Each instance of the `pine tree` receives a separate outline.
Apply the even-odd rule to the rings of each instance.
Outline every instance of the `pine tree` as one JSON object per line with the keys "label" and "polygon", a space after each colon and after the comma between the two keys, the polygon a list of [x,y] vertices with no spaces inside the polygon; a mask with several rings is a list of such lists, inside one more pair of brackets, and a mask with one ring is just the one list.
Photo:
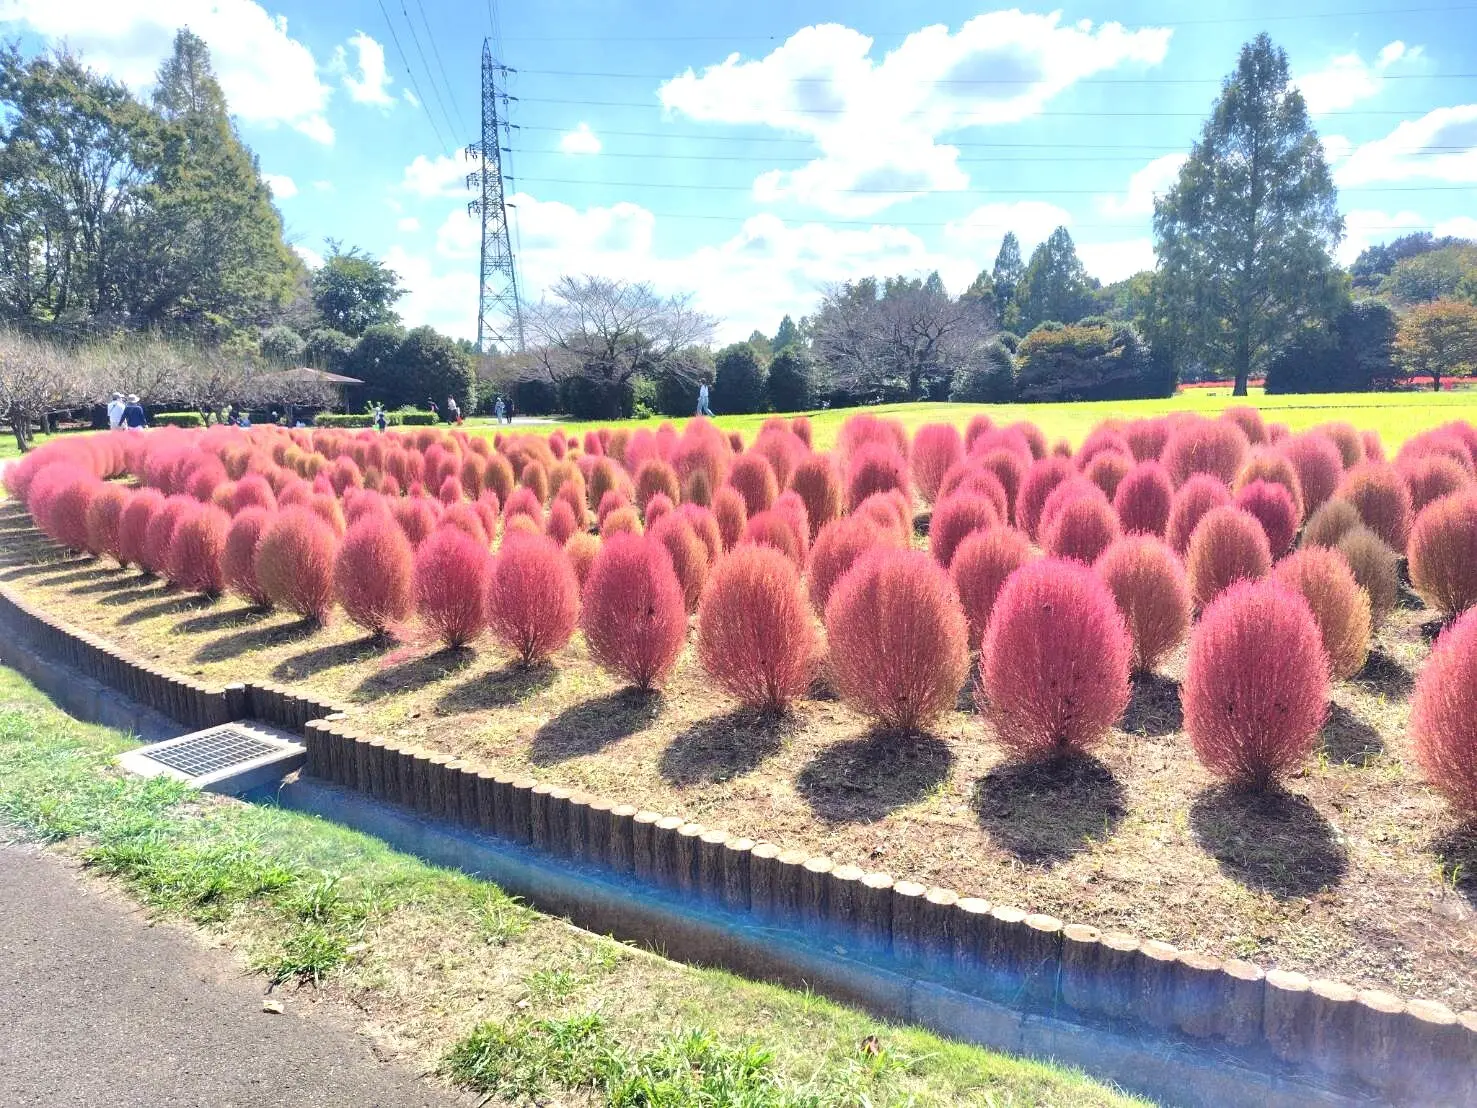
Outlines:
{"label": "pine tree", "polygon": [[1006,330],[1016,330],[1019,326],[1019,314],[1015,304],[1017,289],[1025,271],[1018,240],[1014,232],[1006,232],[994,262],[991,274],[997,318]]}
{"label": "pine tree", "polygon": [[1092,285],[1076,252],[1072,238],[1065,227],[1058,227],[1047,240],[1036,247],[1015,293],[1022,329],[1028,331],[1043,322],[1073,323],[1089,314],[1093,307]]}
{"label": "pine tree", "polygon": [[1228,78],[1176,184],[1155,205],[1156,248],[1166,296],[1187,323],[1188,356],[1234,373],[1236,395],[1246,395],[1249,376],[1265,367],[1276,350],[1307,327],[1324,325],[1345,296],[1337,286],[1331,252],[1342,234],[1335,187],[1301,93],[1290,81],[1286,54],[1263,33],[1242,48],[1237,68]]}

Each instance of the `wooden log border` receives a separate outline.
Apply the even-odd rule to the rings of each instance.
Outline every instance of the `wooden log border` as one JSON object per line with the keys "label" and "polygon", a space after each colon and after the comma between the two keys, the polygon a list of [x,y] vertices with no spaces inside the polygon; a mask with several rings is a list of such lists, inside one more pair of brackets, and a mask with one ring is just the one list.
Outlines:
{"label": "wooden log border", "polygon": [[348,709],[264,680],[211,687],[131,658],[121,648],[35,610],[0,584],[0,626],[32,650],[195,730],[251,717],[302,737],[307,749],[305,774],[424,815],[508,840],[565,862],[641,883],[642,893],[690,902],[824,946],[984,999],[1091,1026],[1134,1029],[1225,1051],[1256,1068],[1333,1083],[1350,1096],[1374,1094],[1392,1103],[1477,1103],[1477,1011],[1454,1012],[1446,1005],[1258,967],[1076,924],[808,855],[529,779],[510,776],[356,731]]}

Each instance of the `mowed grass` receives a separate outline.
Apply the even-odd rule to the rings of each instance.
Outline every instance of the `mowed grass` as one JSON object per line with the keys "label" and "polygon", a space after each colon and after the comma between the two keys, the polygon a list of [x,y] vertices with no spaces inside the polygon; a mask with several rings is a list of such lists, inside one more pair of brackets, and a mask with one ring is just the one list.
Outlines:
{"label": "mowed grass", "polygon": [[191,793],[175,783],[119,776],[111,762],[131,742],[118,732],[76,723],[14,672],[0,667],[0,830],[13,825],[118,882],[155,915],[195,924],[229,947],[289,1004],[328,1001],[363,1023],[380,1045],[498,1103],[735,1104],[754,1106],[893,1104],[1116,1105],[1143,1104],[1070,1071],[950,1042],[917,1030],[894,1026],[805,993],[745,981],[720,972],[688,968],[531,911],[488,883],[421,863],[373,839],[301,814]]}
{"label": "mowed grass", "polygon": [[[1258,408],[1268,422],[1282,422],[1295,431],[1326,422],[1347,421],[1362,430],[1375,429],[1391,452],[1412,435],[1455,419],[1477,422],[1477,390],[1441,392],[1399,392],[1285,395],[1267,396],[1255,389],[1250,397],[1233,398],[1228,389],[1191,389],[1169,398],[1129,401],[992,405],[917,403],[809,412],[816,449],[833,447],[842,421],[859,411],[899,420],[910,432],[927,423],[949,422],[964,428],[975,415],[985,414],[998,425],[1023,420],[1037,424],[1050,441],[1065,439],[1077,447],[1094,427],[1107,419],[1128,420],[1158,416],[1177,411],[1195,411],[1212,417],[1231,405],[1248,405]],[[602,426],[657,428],[663,418],[624,421],[560,422],[559,427],[577,435]],[[740,431],[748,443],[758,431],[767,415],[719,416],[715,422],[723,429]],[[467,425],[476,433],[492,435],[500,428],[479,419]],[[687,420],[670,420],[680,428]]]}

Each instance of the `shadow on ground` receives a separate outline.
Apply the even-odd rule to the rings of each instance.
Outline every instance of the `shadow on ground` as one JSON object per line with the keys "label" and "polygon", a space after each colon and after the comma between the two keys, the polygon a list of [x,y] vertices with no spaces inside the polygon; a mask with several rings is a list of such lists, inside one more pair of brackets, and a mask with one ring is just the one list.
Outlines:
{"label": "shadow on ground", "polygon": [[1377,648],[1370,652],[1363,668],[1351,680],[1371,692],[1393,699],[1407,699],[1414,686],[1414,678],[1411,672],[1390,655]]}
{"label": "shadow on ground", "polygon": [[659,771],[666,780],[679,787],[726,781],[753,771],[766,759],[779,752],[786,738],[797,727],[793,716],[738,709],[703,719],[673,738],[659,757]]}
{"label": "shadow on ground", "polygon": [[198,662],[214,662],[225,661],[256,650],[270,648],[302,640],[312,636],[320,629],[320,625],[312,619],[301,619],[285,624],[275,623],[269,626],[250,628],[227,635],[203,645],[195,654],[194,660]]}
{"label": "shadow on ground", "polygon": [[337,666],[353,664],[385,652],[395,644],[388,637],[371,635],[348,641],[316,647],[282,660],[272,669],[272,676],[279,680],[305,679]]}
{"label": "shadow on ground", "polygon": [[1152,672],[1133,676],[1130,699],[1120,728],[1128,733],[1159,737],[1177,732],[1183,729],[1183,715],[1179,682],[1161,674]]}
{"label": "shadow on ground", "polygon": [[1190,823],[1201,847],[1214,857],[1226,875],[1246,885],[1281,897],[1307,896],[1340,883],[1347,870],[1347,854],[1327,820],[1304,798],[1277,788],[1260,794],[1225,785],[1204,790],[1193,803],[1190,812]]}
{"label": "shadow on ground", "polygon": [[873,731],[857,738],[833,743],[822,749],[801,771],[794,786],[817,815],[832,822],[869,823],[883,819],[893,811],[922,799],[947,780],[955,759],[947,742],[931,734],[899,735],[891,732]]}
{"label": "shadow on ground", "polygon": [[176,593],[169,590],[159,599],[131,610],[120,617],[117,621],[118,626],[122,627],[144,622],[152,618],[174,616],[209,608],[215,605],[218,599],[194,593]]}
{"label": "shadow on ground", "polygon": [[647,727],[655,718],[663,701],[660,692],[626,688],[607,695],[573,705],[548,721],[535,732],[529,748],[529,760],[535,764],[548,765],[594,753]]}
{"label": "shadow on ground", "polygon": [[1443,873],[1443,880],[1449,882],[1473,907],[1477,907],[1477,823],[1465,827],[1445,830],[1432,844],[1432,851],[1440,862]]}
{"label": "shadow on ground", "polygon": [[1321,733],[1322,748],[1331,761],[1347,765],[1361,765],[1384,752],[1384,743],[1377,729],[1356,717],[1349,709],[1337,703],[1331,703],[1328,716]]}
{"label": "shadow on ground", "polygon": [[446,715],[510,707],[550,687],[557,676],[557,669],[548,662],[525,667],[514,661],[498,669],[475,677],[450,688],[436,703],[436,713]]}
{"label": "shadow on ground", "polygon": [[465,669],[476,660],[477,654],[470,648],[439,648],[427,654],[414,654],[401,661],[397,656],[398,652],[387,655],[383,667],[364,679],[356,689],[356,697],[363,700],[375,700],[408,692],[425,685],[436,683]]}
{"label": "shadow on ground", "polygon": [[1094,841],[1109,838],[1125,816],[1126,802],[1123,788],[1104,763],[1091,756],[1081,755],[1042,762],[1005,762],[975,782],[972,802],[980,825],[1001,848],[1028,864],[1050,864],[1071,858]]}
{"label": "shadow on ground", "polygon": [[175,634],[211,634],[256,625],[273,614],[272,608],[242,607],[226,607],[182,620],[173,627]]}

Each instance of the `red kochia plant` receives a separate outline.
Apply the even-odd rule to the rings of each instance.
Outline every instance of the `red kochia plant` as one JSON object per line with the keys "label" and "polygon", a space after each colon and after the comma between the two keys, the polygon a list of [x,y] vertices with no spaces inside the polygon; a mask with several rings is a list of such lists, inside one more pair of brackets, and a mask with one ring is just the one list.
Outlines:
{"label": "red kochia plant", "polygon": [[131,494],[119,485],[105,484],[91,499],[86,516],[87,548],[96,555],[109,555],[118,560],[120,565],[125,564],[119,552],[119,538],[121,519]]}
{"label": "red kochia plant", "polygon": [[688,520],[680,515],[669,514],[650,527],[647,532],[648,537],[665,547],[671,559],[674,570],[682,587],[685,610],[690,613],[696,611],[708,578],[709,561],[706,547]]}
{"label": "red kochia plant", "polygon": [[1184,423],[1171,434],[1161,459],[1178,487],[1197,473],[1207,473],[1229,485],[1239,471],[1251,448],[1245,433],[1233,422],[1196,419]]}
{"label": "red kochia plant", "polygon": [[573,509],[567,500],[556,497],[552,502],[546,523],[546,533],[561,546],[580,528]]}
{"label": "red kochia plant", "polygon": [[948,575],[927,554],[917,551],[885,547],[868,552],[835,586],[826,606],[825,621],[829,648],[828,671],[839,695],[854,708],[895,732],[923,729],[954,705],[968,669],[967,628],[965,619]]}
{"label": "red kochia plant", "polygon": [[440,517],[440,504],[424,497],[397,498],[391,502],[390,509],[392,515],[413,546],[418,546],[434,529]]}
{"label": "red kochia plant", "polygon": [[221,562],[227,534],[231,524],[231,517],[222,509],[209,505],[204,505],[185,514],[174,530],[168,555],[168,578],[180,589],[213,597],[222,593],[224,582]]}
{"label": "red kochia plant", "polygon": [[1216,478],[1204,474],[1192,476],[1176,493],[1172,503],[1165,536],[1172,548],[1183,557],[1187,554],[1191,536],[1205,514],[1214,508],[1232,503],[1232,496],[1227,486]]}
{"label": "red kochia plant", "polygon": [[318,516],[306,508],[290,507],[279,512],[261,535],[255,554],[255,575],[266,595],[274,605],[321,623],[326,620],[333,598],[333,573],[338,541],[332,529]]}
{"label": "red kochia plant", "polygon": [[485,546],[455,527],[438,527],[416,550],[413,569],[416,606],[422,621],[447,648],[454,649],[464,647],[481,635],[486,626],[486,594],[492,559]]}
{"label": "red kochia plant", "polygon": [[697,621],[697,651],[700,664],[720,687],[747,707],[778,712],[808,689],[817,650],[817,634],[795,566],[778,551],[759,546],[745,546],[737,549],[719,564],[703,598]]}
{"label": "red kochia plant", "polygon": [[172,544],[174,531],[185,516],[198,508],[200,504],[188,495],[176,494],[168,497],[158,511],[151,516],[144,539],[144,546],[141,564],[151,573],[165,575],[169,567],[169,551]]}
{"label": "red kochia plant", "polygon": [[1034,761],[1083,752],[1103,739],[1127,708],[1132,644],[1111,592],[1091,570],[1077,563],[1044,558],[1021,567],[1006,582],[997,599],[983,641],[980,658],[980,707],[992,724],[998,741],[1018,756]]}
{"label": "red kochia plant", "polygon": [[854,511],[870,495],[895,489],[906,497],[910,496],[911,490],[907,463],[902,453],[879,443],[868,443],[848,457],[846,486],[848,507]]}
{"label": "red kochia plant", "polygon": [[1373,626],[1379,628],[1394,609],[1398,596],[1399,585],[1398,556],[1371,529],[1359,524],[1340,537],[1333,546],[1346,560],[1360,586],[1370,598]]}
{"label": "red kochia plant", "polygon": [[812,542],[823,526],[841,515],[843,505],[840,481],[830,456],[825,454],[810,454],[800,461],[790,478],[790,487],[804,502],[810,531],[809,538]]}
{"label": "red kochia plant", "polygon": [[800,570],[805,565],[805,556],[800,537],[792,522],[775,510],[767,510],[752,516],[747,522],[740,545],[763,545],[779,550]]}
{"label": "red kochia plant", "polygon": [[1258,519],[1241,509],[1230,505],[1211,509],[1200,521],[1191,538],[1186,562],[1192,597],[1197,609],[1203,609],[1218,595],[1237,581],[1261,579],[1271,568],[1272,559],[1266,535]]}
{"label": "red kochia plant", "polygon": [[1125,532],[1163,536],[1166,530],[1174,497],[1174,487],[1167,471],[1156,461],[1150,460],[1137,463],[1127,473],[1119,484],[1113,498],[1113,504]]}
{"label": "red kochia plant", "polygon": [[929,424],[920,428],[914,435],[911,454],[912,477],[924,503],[932,504],[939,495],[940,484],[945,473],[964,456],[964,444],[958,431],[952,424]]}
{"label": "red kochia plant", "polygon": [[584,587],[582,626],[591,655],[598,665],[644,691],[662,684],[673,669],[685,639],[687,626],[682,589],[664,545],[644,537],[619,533],[607,539],[593,561]]}
{"label": "red kochia plant", "polygon": [[1234,504],[1257,518],[1267,536],[1268,544],[1274,558],[1280,556],[1290,549],[1297,530],[1298,520],[1295,505],[1285,486],[1257,478],[1236,491]]}
{"label": "red kochia plant", "polygon": [[1345,558],[1337,552],[1323,547],[1314,546],[1302,549],[1281,560],[1272,570],[1273,578],[1300,594],[1307,603],[1317,624],[1332,678],[1341,679],[1350,678],[1363,667],[1367,658],[1372,627],[1372,612],[1369,597],[1359,585]]}
{"label": "red kochia plant", "polygon": [[1347,502],[1336,498],[1325,502],[1310,516],[1303,530],[1300,543],[1303,547],[1313,546],[1334,547],[1347,532],[1364,525],[1357,510]]}
{"label": "red kochia plant", "polygon": [[1110,499],[1114,498],[1121,482],[1130,471],[1134,464],[1129,453],[1112,450],[1104,450],[1095,454],[1084,470],[1085,476],[1102,490],[1105,496]]}
{"label": "red kochia plant", "polygon": [[702,506],[688,503],[681,506],[677,509],[676,515],[686,521],[703,544],[709,566],[715,564],[723,551],[722,537],[716,519],[711,510]]}
{"label": "red kochia plant", "polygon": [[390,626],[406,621],[414,609],[414,548],[402,530],[388,514],[370,512],[349,527],[337,556],[334,571],[335,596],[350,620],[376,637],[383,635]]}
{"label": "red kochia plant", "polygon": [[950,565],[950,574],[960,598],[969,627],[969,644],[972,650],[979,646],[1000,590],[1011,574],[1031,558],[1030,542],[1022,532],[1010,527],[998,526],[969,534],[957,547]]}
{"label": "red kochia plant", "polygon": [[1300,766],[1311,753],[1326,716],[1330,680],[1318,627],[1302,595],[1276,581],[1243,582],[1228,590],[1204,612],[1190,639],[1187,669],[1182,694],[1186,730],[1198,759],[1214,774],[1245,787],[1263,789]]}
{"label": "red kochia plant", "polygon": [[668,463],[658,458],[649,458],[641,464],[636,473],[635,484],[635,501],[644,514],[651,498],[658,494],[664,494],[673,505],[681,499],[681,489],[677,474]]}
{"label": "red kochia plant", "polygon": [[1400,470],[1407,483],[1411,496],[1412,511],[1418,513],[1427,505],[1443,497],[1459,491],[1472,483],[1471,474],[1450,457],[1433,455],[1414,459],[1401,465]]}
{"label": "red kochia plant", "polygon": [[1445,497],[1427,506],[1417,518],[1409,541],[1409,571],[1413,588],[1432,607],[1449,619],[1477,603],[1477,492],[1467,491]]}
{"label": "red kochia plant", "polygon": [[1307,432],[1290,438],[1276,448],[1285,456],[1296,472],[1303,495],[1305,516],[1309,516],[1334,494],[1344,470],[1343,458],[1337,446],[1327,436],[1317,432]]}
{"label": "red kochia plant", "polygon": [[228,590],[248,601],[256,608],[267,607],[271,602],[269,597],[257,578],[255,565],[256,553],[261,537],[275,514],[261,507],[247,507],[236,514],[227,533],[221,558],[222,582]]}
{"label": "red kochia plant", "polygon": [[53,538],[62,545],[72,550],[80,551],[88,549],[88,513],[93,498],[103,487],[103,483],[90,474],[75,472],[73,476],[59,483],[40,507],[43,519],[38,520]]}
{"label": "red kochia plant", "polygon": [[1294,510],[1295,523],[1300,523],[1305,517],[1305,498],[1296,469],[1288,458],[1275,448],[1259,448],[1254,450],[1239,472],[1233,484],[1233,492],[1237,493],[1256,481],[1260,480],[1279,485],[1286,490]]}
{"label": "red kochia plant", "polygon": [[665,493],[657,492],[649,498],[642,512],[644,523],[648,529],[653,526],[664,517],[672,513],[675,507],[674,503]]}
{"label": "red kochia plant", "polygon": [[713,496],[712,510],[719,529],[723,550],[730,550],[738,543],[743,534],[749,513],[742,495],[731,486],[722,486]]}
{"label": "red kochia plant", "polygon": [[1451,803],[1460,821],[1477,824],[1477,612],[1469,612],[1440,635],[1414,686],[1410,726],[1416,759],[1427,782]]}
{"label": "red kochia plant", "polygon": [[1068,459],[1056,457],[1049,457],[1032,462],[1021,481],[1015,508],[1015,521],[1033,540],[1037,538],[1041,514],[1047,499],[1059,484],[1075,475],[1075,468]]}
{"label": "red kochia plant", "polygon": [[883,531],[865,517],[845,516],[828,524],[820,530],[812,549],[807,574],[808,590],[812,605],[818,614],[823,614],[831,592],[835,585],[863,554],[889,540],[891,533]]}
{"label": "red kochia plant", "polygon": [[1004,522],[991,502],[986,497],[965,493],[957,493],[941,501],[934,510],[929,526],[929,551],[941,567],[948,568],[959,545],[968,535],[997,525]]}
{"label": "red kochia plant", "polygon": [[778,495],[778,484],[771,465],[763,455],[751,453],[742,455],[733,462],[728,475],[728,486],[736,491],[743,501],[747,515],[753,515],[770,508]]}
{"label": "red kochia plant", "polygon": [[1338,491],[1339,498],[1349,501],[1358,511],[1365,524],[1396,552],[1405,551],[1412,520],[1410,491],[1396,469],[1387,463],[1369,462],[1354,467],[1346,473]]}
{"label": "red kochia plant", "polygon": [[1007,508],[1006,515],[1011,522],[1015,522],[1015,506],[1018,500],[1019,491],[1027,469],[1029,455],[1023,458],[1022,454],[1010,449],[997,447],[987,450],[976,458],[979,467],[992,473],[998,480],[1006,498]]}
{"label": "red kochia plant", "polygon": [[1135,672],[1148,673],[1157,668],[1167,654],[1183,641],[1191,622],[1191,601],[1186,573],[1178,556],[1161,539],[1144,535],[1130,535],[1107,548],[1094,567],[1112,594],[1129,632],[1133,646],[1133,667]]}
{"label": "red kochia plant", "polygon": [[492,635],[516,654],[524,667],[544,660],[568,643],[579,620],[579,585],[574,569],[558,543],[545,536],[516,536],[504,543],[493,564],[486,595],[487,618]]}
{"label": "red kochia plant", "polygon": [[1104,497],[1094,489],[1094,494],[1074,497],[1061,506],[1044,528],[1041,537],[1041,545],[1050,555],[1091,565],[1109,545],[1121,537],[1118,517]]}
{"label": "red kochia plant", "polygon": [[961,492],[984,496],[990,500],[999,519],[1003,522],[1010,518],[1010,498],[997,474],[975,458],[966,458],[949,469],[941,483],[935,504]]}
{"label": "red kochia plant", "polygon": [[590,567],[600,548],[601,542],[598,536],[585,532],[578,532],[569,539],[564,549],[582,591],[587,579]]}
{"label": "red kochia plant", "polygon": [[1367,459],[1363,437],[1357,429],[1345,422],[1331,422],[1317,426],[1313,432],[1321,434],[1332,442],[1340,452],[1343,468],[1347,470],[1362,463]]}

